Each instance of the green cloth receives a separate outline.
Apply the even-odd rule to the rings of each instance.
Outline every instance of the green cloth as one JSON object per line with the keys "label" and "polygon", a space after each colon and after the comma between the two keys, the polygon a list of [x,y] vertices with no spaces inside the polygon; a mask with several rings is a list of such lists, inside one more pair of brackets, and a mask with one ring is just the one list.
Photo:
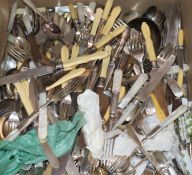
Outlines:
{"label": "green cloth", "polygon": [[[0,175],[12,175],[18,172],[24,165],[33,164],[47,160],[43,151],[36,132],[34,129],[29,131],[25,134],[21,136],[20,136],[15,140],[11,142],[9,141],[0,141]],[[85,121],[83,117],[83,114],[79,112],[80,113],[76,113],[74,117],[72,122],[68,121],[59,121],[55,124],[53,125],[49,125],[48,130],[48,142],[54,153],[57,157],[59,157],[71,151],[75,142],[76,138],[78,132],[81,128],[84,125]]]}

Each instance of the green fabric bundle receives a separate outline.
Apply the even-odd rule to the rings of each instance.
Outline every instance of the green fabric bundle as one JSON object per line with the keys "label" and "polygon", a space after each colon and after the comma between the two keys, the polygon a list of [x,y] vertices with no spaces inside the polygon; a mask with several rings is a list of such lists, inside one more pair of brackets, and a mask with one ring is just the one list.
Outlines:
{"label": "green fabric bundle", "polygon": [[[43,151],[36,132],[34,129],[29,131],[24,135],[20,136],[15,140],[13,142],[5,141],[0,141],[0,175],[12,175],[18,172],[24,165],[33,164],[47,160],[45,155]],[[85,122],[84,118],[82,113],[79,112],[75,114],[75,115],[72,122],[68,121],[59,121],[55,124],[53,125],[49,125],[48,130],[48,142],[54,153],[57,157],[59,157],[71,151],[75,142],[76,138],[78,132],[84,124]]]}

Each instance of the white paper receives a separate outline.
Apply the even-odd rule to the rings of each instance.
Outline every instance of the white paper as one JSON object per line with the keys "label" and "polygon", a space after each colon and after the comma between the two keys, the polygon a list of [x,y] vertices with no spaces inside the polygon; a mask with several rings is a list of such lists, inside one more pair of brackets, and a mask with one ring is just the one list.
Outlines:
{"label": "white paper", "polygon": [[101,159],[103,153],[104,137],[105,134],[102,128],[102,121],[100,113],[99,104],[99,96],[95,93],[92,91],[88,89],[82,94],[78,96],[77,101],[79,109],[82,112],[84,112],[84,117],[86,121],[86,123],[83,128],[83,130],[85,141],[87,145],[87,149],[91,152],[94,158]]}
{"label": "white paper", "polygon": [[124,132],[115,139],[114,148],[113,152],[114,156],[130,156],[133,152],[136,147],[136,145],[132,139],[128,136],[127,132]]}

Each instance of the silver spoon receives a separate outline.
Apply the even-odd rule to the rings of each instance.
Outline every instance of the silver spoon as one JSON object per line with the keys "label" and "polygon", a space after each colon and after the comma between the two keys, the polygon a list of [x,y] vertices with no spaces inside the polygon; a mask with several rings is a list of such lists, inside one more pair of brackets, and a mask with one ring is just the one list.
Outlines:
{"label": "silver spoon", "polygon": [[45,21],[42,25],[42,27],[43,31],[49,36],[52,37],[56,38],[55,37],[59,36],[61,32],[59,27],[54,23],[49,21],[36,7],[32,2],[31,0],[21,0],[29,7],[37,14]]}

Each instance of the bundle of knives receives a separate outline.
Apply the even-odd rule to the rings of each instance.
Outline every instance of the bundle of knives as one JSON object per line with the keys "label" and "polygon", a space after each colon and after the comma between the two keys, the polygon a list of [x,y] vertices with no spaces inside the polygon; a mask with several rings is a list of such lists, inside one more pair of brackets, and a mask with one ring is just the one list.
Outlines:
{"label": "bundle of knives", "polygon": [[[142,14],[133,11],[122,13],[122,7],[113,5],[114,0],[107,0],[103,7],[93,2],[86,4],[79,2],[75,4],[70,3],[66,6],[57,6],[53,8],[37,8],[31,0],[20,0],[26,7],[18,8],[19,1],[15,0],[13,4],[9,21],[7,45],[4,58],[1,63],[0,70],[0,128],[0,140],[13,141],[33,128],[35,129],[47,159],[41,166],[31,165],[26,171],[26,164],[20,172],[27,174],[43,167],[44,174],[70,175],[85,174],[101,175],[108,174],[128,175],[135,174],[159,174],[163,175],[192,174],[192,153],[191,126],[192,116],[188,99],[188,85],[185,77],[189,67],[184,61],[184,35],[178,7],[172,7],[168,8],[169,13],[162,11],[156,7],[151,7]],[[61,120],[71,120],[77,111],[85,112],[85,116],[89,115],[79,107],[78,97],[86,92],[95,94],[99,99],[99,118],[95,112],[90,114],[95,122],[91,126],[89,120],[79,133],[71,152],[59,158],[55,156],[48,142],[48,125],[52,125]],[[96,128],[89,136],[84,130],[91,128],[96,122],[101,123],[100,128]],[[101,140],[93,139],[91,134],[97,133],[98,129],[102,134]],[[92,152],[97,146],[102,148],[97,156]],[[91,101],[92,95],[84,101]]]}

